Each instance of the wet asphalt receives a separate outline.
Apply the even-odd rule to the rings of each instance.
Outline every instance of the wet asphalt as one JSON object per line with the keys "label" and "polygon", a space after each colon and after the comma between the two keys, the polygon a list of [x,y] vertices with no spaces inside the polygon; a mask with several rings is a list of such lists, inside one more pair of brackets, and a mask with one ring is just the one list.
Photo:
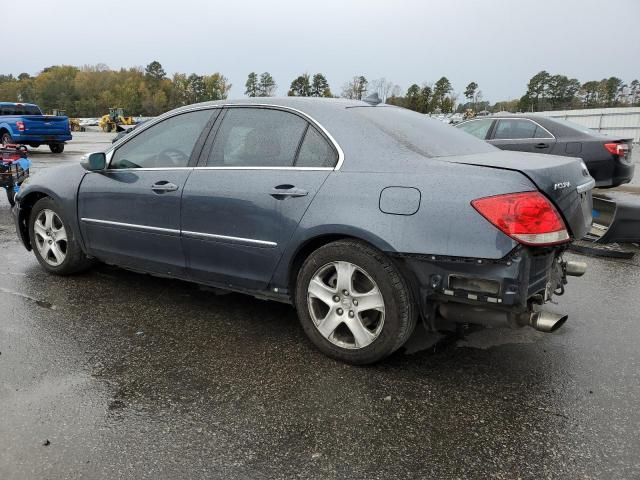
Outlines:
{"label": "wet asphalt", "polygon": [[[539,479],[640,479],[640,254],[630,261],[572,256],[590,263],[586,276],[571,280],[566,294],[548,309],[569,314],[569,322],[557,332],[548,335],[531,330],[488,329],[472,332],[463,339],[445,338],[433,346],[418,329],[408,348],[374,367],[358,368],[338,363],[317,352],[304,336],[292,307],[236,294],[224,294],[187,283],[131,273],[102,265],[83,275],[61,278],[47,275],[16,239],[6,198],[0,198],[0,479],[148,478],[153,479],[202,478],[213,479],[330,478]],[[81,153],[106,147],[110,137],[100,133],[77,134],[63,155],[52,155],[42,148],[33,153],[34,171],[78,159]]]}

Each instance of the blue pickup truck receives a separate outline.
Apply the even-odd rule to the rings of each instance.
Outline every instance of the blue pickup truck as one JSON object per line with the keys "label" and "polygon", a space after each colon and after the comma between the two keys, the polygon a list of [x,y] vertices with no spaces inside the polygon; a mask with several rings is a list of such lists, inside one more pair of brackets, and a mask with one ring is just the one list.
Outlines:
{"label": "blue pickup truck", "polygon": [[45,144],[49,145],[50,150],[54,153],[63,153],[65,142],[72,139],[68,116],[51,116],[43,115],[39,107],[33,104],[23,103],[0,102],[0,139],[3,144],[20,144],[35,147]]}

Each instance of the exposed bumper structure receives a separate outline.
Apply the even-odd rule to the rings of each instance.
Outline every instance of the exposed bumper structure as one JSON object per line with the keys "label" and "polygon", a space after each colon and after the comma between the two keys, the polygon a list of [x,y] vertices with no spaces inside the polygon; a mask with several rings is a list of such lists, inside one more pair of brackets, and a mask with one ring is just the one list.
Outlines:
{"label": "exposed bumper structure", "polygon": [[567,316],[540,311],[539,307],[556,295],[563,295],[568,276],[582,276],[586,270],[586,263],[562,260],[562,248],[535,249],[519,247],[508,256],[499,260],[473,259],[418,255],[401,255],[398,260],[408,278],[412,279],[416,298],[420,299],[421,313],[429,322],[433,329],[437,329],[436,323],[438,319],[456,323],[472,323],[495,327],[504,326],[516,327],[529,326],[544,332],[556,331],[567,320]]}

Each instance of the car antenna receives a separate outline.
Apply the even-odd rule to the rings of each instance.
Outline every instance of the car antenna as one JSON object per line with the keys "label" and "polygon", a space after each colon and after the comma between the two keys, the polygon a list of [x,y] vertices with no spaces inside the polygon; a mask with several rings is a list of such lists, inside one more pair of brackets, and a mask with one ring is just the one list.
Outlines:
{"label": "car antenna", "polygon": [[375,106],[381,103],[382,101],[379,96],[377,92],[374,92],[361,100],[373,106]]}

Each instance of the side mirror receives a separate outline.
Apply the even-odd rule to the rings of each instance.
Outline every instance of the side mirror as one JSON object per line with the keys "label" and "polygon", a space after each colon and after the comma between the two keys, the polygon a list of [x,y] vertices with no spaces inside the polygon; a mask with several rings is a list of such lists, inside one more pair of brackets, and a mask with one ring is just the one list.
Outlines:
{"label": "side mirror", "polygon": [[80,163],[86,170],[93,171],[100,171],[106,169],[106,156],[104,152],[96,152],[85,155],[82,159]]}

